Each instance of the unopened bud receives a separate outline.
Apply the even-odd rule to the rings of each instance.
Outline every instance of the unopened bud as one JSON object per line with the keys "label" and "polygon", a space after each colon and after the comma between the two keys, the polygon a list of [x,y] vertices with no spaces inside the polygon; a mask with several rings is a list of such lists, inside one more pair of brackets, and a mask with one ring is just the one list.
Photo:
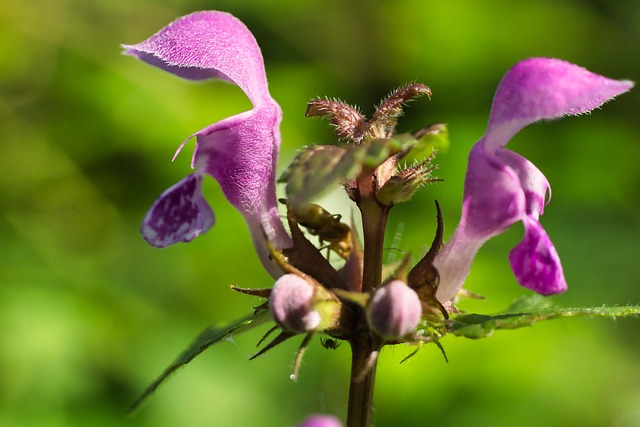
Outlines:
{"label": "unopened bud", "polygon": [[397,339],[402,337],[413,331],[420,322],[422,314],[422,305],[417,293],[403,282],[399,280],[395,280],[376,290],[371,298],[367,307],[367,318],[370,328],[384,338],[389,339]]}
{"label": "unopened bud", "polygon": [[406,103],[418,97],[425,95],[431,96],[432,94],[430,88],[420,83],[414,83],[399,88],[393,91],[388,97],[383,100],[376,110],[372,118],[376,120],[382,117],[397,117],[402,113],[403,107]]}
{"label": "unopened bud", "polygon": [[365,118],[357,109],[339,101],[331,100],[311,100],[307,106],[306,117],[331,115],[331,121],[335,128],[336,136],[340,139],[344,139],[352,141],[357,141],[361,140],[366,130],[366,122]]}
{"label": "unopened bud", "polygon": [[341,305],[333,295],[321,286],[294,274],[286,274],[278,279],[274,285],[269,298],[269,306],[275,322],[285,330],[304,333],[316,330],[325,330],[334,325],[339,315]]}
{"label": "unopened bud", "polygon": [[430,163],[435,156],[435,151],[426,159],[417,165],[401,170],[395,175],[390,177],[378,191],[376,196],[381,203],[385,205],[395,204],[408,201],[420,187],[430,182],[439,181],[439,179],[431,177],[431,173],[436,167]]}

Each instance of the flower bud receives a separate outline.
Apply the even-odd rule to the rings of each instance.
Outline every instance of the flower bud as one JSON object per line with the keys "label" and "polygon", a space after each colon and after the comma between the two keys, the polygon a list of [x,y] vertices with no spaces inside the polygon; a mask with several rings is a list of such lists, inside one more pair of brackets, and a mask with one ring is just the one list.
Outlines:
{"label": "flower bud", "polygon": [[366,122],[365,118],[357,109],[339,101],[317,99],[310,101],[307,106],[306,117],[321,116],[331,115],[331,122],[335,129],[336,136],[340,139],[345,139],[351,141],[361,141],[366,130]]}
{"label": "flower bud", "polygon": [[431,162],[435,156],[435,152],[420,163],[402,170],[395,175],[390,177],[382,186],[376,194],[377,199],[384,205],[390,205],[408,201],[419,188],[424,185],[439,180],[436,178],[431,178],[431,172],[436,168]]}
{"label": "flower bud", "polygon": [[274,285],[269,298],[269,306],[273,317],[277,324],[285,330],[303,333],[319,330],[324,330],[334,325],[338,318],[340,310],[340,304],[334,296],[320,285],[310,282],[295,274],[286,274],[278,279]]}
{"label": "flower bud", "polygon": [[384,338],[389,339],[398,339],[413,331],[420,321],[422,314],[422,305],[417,293],[403,282],[399,280],[395,280],[376,290],[371,298],[367,307],[367,318],[370,328]]}

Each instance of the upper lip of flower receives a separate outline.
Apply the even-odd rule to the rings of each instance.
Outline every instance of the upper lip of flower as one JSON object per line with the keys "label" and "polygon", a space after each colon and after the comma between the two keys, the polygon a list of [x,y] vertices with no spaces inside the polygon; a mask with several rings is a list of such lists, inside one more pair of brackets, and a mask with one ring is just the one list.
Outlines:
{"label": "upper lip of flower", "polygon": [[268,243],[277,248],[290,246],[290,238],[286,232],[278,214],[275,192],[275,170],[280,141],[279,127],[282,115],[280,108],[269,94],[262,55],[253,35],[239,20],[227,13],[215,11],[203,11],[185,16],[173,22],[145,41],[134,45],[124,45],[125,53],[181,77],[192,80],[219,78],[235,84],[241,88],[253,104],[253,109],[213,124],[191,135],[196,137],[196,147],[193,157],[194,173],[162,194],[153,205],[143,223],[142,233],[150,244],[162,247],[181,241],[189,241],[210,228],[214,222],[213,213],[201,194],[200,188],[203,174],[211,175],[219,182],[226,197],[243,215],[248,224],[258,253],[265,267],[276,277],[282,273],[268,259]]}
{"label": "upper lip of flower", "polygon": [[550,187],[546,177],[528,160],[504,147],[515,134],[527,125],[543,119],[552,119],[589,112],[616,96],[630,89],[634,83],[625,80],[617,81],[590,72],[576,65],[558,59],[532,58],[518,63],[504,76],[496,92],[486,133],[471,150],[466,178],[461,221],[449,242],[436,258],[433,264],[439,269],[440,281],[437,296],[440,301],[450,301],[461,288],[476,252],[487,239],[502,232],[515,222],[522,221],[525,226],[525,235],[521,243],[511,252],[510,259],[512,268],[520,284],[542,294],[558,293],[567,289],[559,258],[554,247],[537,219],[543,210]]}

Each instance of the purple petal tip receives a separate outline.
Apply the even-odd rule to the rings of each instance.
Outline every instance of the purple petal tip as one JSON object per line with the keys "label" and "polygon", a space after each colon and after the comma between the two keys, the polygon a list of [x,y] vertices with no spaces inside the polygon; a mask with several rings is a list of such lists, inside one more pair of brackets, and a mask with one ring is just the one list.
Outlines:
{"label": "purple petal tip", "polygon": [[557,294],[566,291],[567,287],[559,257],[555,248],[545,231],[537,220],[527,217],[523,222],[525,229],[525,235],[523,239],[511,252],[509,256],[511,266],[519,284],[540,294],[545,295]]}
{"label": "purple petal tip", "polygon": [[196,80],[211,78],[218,78],[237,84],[256,106],[269,98],[262,55],[255,39],[246,26],[231,14],[217,11],[200,11],[182,17],[174,21],[143,42],[133,45],[123,45],[124,53],[138,58],[152,65],[187,79]]}
{"label": "purple petal tip", "polygon": [[202,233],[210,229],[214,223],[214,214],[202,195],[201,189],[202,175],[191,174],[164,192],[154,203],[143,221],[141,232],[146,241],[153,246],[162,248],[178,242],[189,242]]}
{"label": "purple petal tip", "polygon": [[593,73],[582,67],[559,59],[541,58],[531,58],[518,63],[505,74],[495,94],[487,132],[488,149],[493,150],[500,146],[504,146],[514,134],[527,125],[543,119],[554,119],[569,115],[577,115],[589,112],[632,88],[634,83],[628,80],[615,80]]}

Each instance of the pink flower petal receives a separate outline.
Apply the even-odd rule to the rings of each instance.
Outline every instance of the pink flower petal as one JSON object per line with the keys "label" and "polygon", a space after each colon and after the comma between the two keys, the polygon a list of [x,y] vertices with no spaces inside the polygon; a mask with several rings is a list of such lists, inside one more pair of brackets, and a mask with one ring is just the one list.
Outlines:
{"label": "pink flower petal", "polygon": [[229,202],[242,214],[252,230],[256,228],[258,235],[253,238],[264,243],[264,235],[277,249],[290,245],[290,239],[284,228],[277,207],[275,187],[275,172],[279,141],[278,127],[281,114],[279,108],[269,108],[265,106],[220,121],[196,133],[197,145],[194,156],[196,169],[203,171],[217,180]]}

